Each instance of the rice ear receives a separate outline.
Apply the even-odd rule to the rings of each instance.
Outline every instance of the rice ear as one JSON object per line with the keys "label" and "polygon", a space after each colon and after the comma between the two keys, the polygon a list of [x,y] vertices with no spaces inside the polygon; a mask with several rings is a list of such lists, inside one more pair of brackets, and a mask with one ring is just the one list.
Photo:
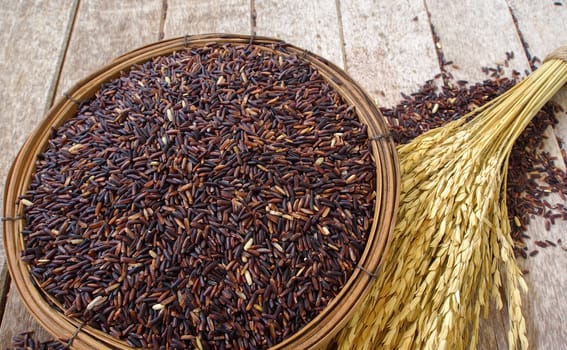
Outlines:
{"label": "rice ear", "polygon": [[506,299],[509,320],[508,343],[510,349],[528,349],[525,321],[521,309],[521,290],[525,290],[525,283],[514,257],[505,198],[507,160],[515,141],[533,117],[567,81],[567,46],[551,54],[541,67],[526,79],[499,97],[451,123],[423,134],[407,144],[398,147],[402,185],[398,217],[391,246],[385,257],[382,270],[368,295],[356,311],[355,316],[337,336],[338,349],[458,349],[473,348],[477,345],[480,315],[488,312],[491,298],[498,309]]}

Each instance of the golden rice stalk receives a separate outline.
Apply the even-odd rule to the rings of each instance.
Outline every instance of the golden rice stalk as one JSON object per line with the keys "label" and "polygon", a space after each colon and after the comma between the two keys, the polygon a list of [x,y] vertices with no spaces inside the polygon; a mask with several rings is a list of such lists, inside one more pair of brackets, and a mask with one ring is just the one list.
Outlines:
{"label": "golden rice stalk", "polygon": [[514,142],[531,119],[556,92],[567,82],[567,46],[551,54],[539,69],[500,97],[455,121],[421,135],[409,143],[398,148],[402,180],[399,212],[391,243],[376,281],[368,294],[347,325],[337,336],[338,349],[476,349],[480,316],[487,317],[491,300],[499,310],[506,304],[509,318],[508,341],[510,349],[527,349],[526,325],[521,310],[521,290],[527,290],[513,253],[505,196],[508,158]]}

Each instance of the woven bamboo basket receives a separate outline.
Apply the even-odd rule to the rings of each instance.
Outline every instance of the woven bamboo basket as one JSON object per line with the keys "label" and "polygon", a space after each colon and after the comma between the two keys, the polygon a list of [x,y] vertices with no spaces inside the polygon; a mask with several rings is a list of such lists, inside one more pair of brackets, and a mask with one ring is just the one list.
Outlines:
{"label": "woven bamboo basket", "polygon": [[[18,204],[18,198],[27,191],[35,168],[36,157],[46,148],[53,127],[58,127],[75,115],[78,109],[77,101],[83,101],[92,97],[102,84],[116,78],[122,71],[126,71],[133,65],[189,47],[198,47],[213,43],[230,43],[239,44],[250,43],[269,49],[272,44],[285,44],[278,40],[264,37],[252,37],[240,35],[209,34],[176,38],[145,46],[121,56],[77,84],[51,108],[23,145],[12,165],[7,180],[4,197],[4,242],[9,270],[14,284],[28,310],[48,332],[58,339],[72,339],[71,347],[78,349],[131,349],[126,343],[90,326],[83,326],[80,320],[65,316],[59,304],[36,286],[29,272],[29,266],[20,259],[20,253],[24,247],[24,240],[20,233],[24,226],[22,205]],[[349,105],[354,106],[360,120],[368,126],[373,156],[376,164],[377,194],[373,225],[364,251],[360,259],[358,267],[339,293],[319,315],[290,337],[271,349],[324,349],[331,343],[333,338],[348,320],[356,306],[368,290],[374,275],[378,271],[394,225],[399,195],[399,171],[395,146],[387,136],[389,131],[384,119],[370,98],[344,71],[321,57],[285,43],[287,51],[296,54],[313,65],[328,82],[345,100]]]}

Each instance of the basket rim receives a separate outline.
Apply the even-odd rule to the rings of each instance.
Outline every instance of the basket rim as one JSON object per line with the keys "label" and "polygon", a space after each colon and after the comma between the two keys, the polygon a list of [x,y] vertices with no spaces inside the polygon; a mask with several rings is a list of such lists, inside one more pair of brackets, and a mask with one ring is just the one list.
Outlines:
{"label": "basket rim", "polygon": [[[342,69],[322,57],[277,39],[267,37],[227,34],[203,34],[175,38],[146,45],[122,55],[78,82],[50,108],[24,143],[13,162],[7,177],[4,196],[4,217],[16,217],[22,213],[24,207],[17,203],[17,198],[27,190],[34,170],[36,157],[45,147],[53,126],[58,126],[75,114],[78,107],[76,102],[92,97],[104,82],[111,80],[134,65],[158,56],[165,55],[189,47],[197,47],[215,43],[251,44],[260,46],[285,45],[286,50],[299,55],[313,65],[332,87],[350,106],[355,106],[358,118],[367,125],[371,137],[377,136],[371,144],[373,157],[376,164],[376,200],[373,223],[359,265],[334,299],[313,319],[302,328],[270,349],[299,348],[315,348],[329,342],[345,323],[368,291],[375,273],[379,270],[385,251],[388,247],[396,218],[400,191],[400,173],[396,149],[390,138],[386,137],[389,132],[385,120],[366,92]],[[4,233],[3,237],[8,267],[16,288],[28,310],[47,331],[58,338],[73,338],[73,347],[99,349],[103,346],[130,349],[125,343],[101,331],[88,326],[82,327],[80,320],[67,317],[46,303],[46,294],[36,286],[29,273],[29,266],[22,261],[19,254],[24,245],[22,236],[23,220],[10,221],[3,221]],[[82,330],[74,335],[78,327]]]}

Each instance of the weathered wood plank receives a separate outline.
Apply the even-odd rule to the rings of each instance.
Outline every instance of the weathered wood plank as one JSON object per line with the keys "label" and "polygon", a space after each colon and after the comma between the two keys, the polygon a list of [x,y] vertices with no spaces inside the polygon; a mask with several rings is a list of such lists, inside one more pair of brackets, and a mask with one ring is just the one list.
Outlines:
{"label": "weathered wood plank", "polygon": [[527,46],[528,51],[532,56],[536,56],[542,59],[552,51],[562,45],[567,45],[567,41],[565,38],[565,29],[567,22],[567,4],[563,1],[556,1],[564,5],[556,5],[554,1],[538,1],[514,0],[507,0],[511,11],[517,22],[517,26]]}
{"label": "weathered wood plank", "polygon": [[376,99],[379,104],[385,106],[392,106],[401,100],[400,93],[416,90],[419,85],[439,73],[439,67],[435,49],[432,39],[427,13],[422,2],[412,1],[365,1],[341,0],[340,5],[344,35],[346,59],[345,65],[348,73],[364,87],[372,97]]}
{"label": "weathered wood plank", "polygon": [[[531,56],[536,57],[542,60],[555,49],[563,45],[567,45],[567,40],[565,36],[565,28],[567,28],[567,3],[559,1],[557,6],[554,1],[528,1],[510,0],[510,9],[517,20],[517,26],[521,34],[523,39],[528,46],[528,51]],[[563,88],[553,100],[562,106],[565,112],[561,114],[558,125],[554,129],[556,134],[563,142],[563,149],[567,151],[567,88]]]}
{"label": "weathered wood plank", "polygon": [[[465,7],[460,4],[436,0],[426,0],[432,23],[440,40],[440,46],[446,60],[455,62],[445,67],[455,78],[472,81],[482,81],[488,77],[480,70],[482,66],[493,66],[506,60],[506,52],[514,52],[514,59],[508,61],[509,68],[522,72],[531,67],[525,54],[520,35],[517,30],[510,9],[505,1],[482,0],[471,2]],[[525,305],[523,311],[527,324],[529,342],[536,348],[547,349],[560,348],[567,335],[567,331],[561,325],[567,312],[567,306],[562,302],[560,286],[567,285],[567,275],[558,267],[567,265],[567,254],[560,249],[547,249],[535,257],[527,260],[520,259],[519,264],[530,272],[525,278],[531,291],[524,297]],[[481,340],[481,349],[506,348],[506,314],[493,312],[491,317],[483,326]],[[524,38],[538,31],[535,18],[540,18],[539,30],[543,31],[560,17],[547,12],[545,17],[535,16],[533,7],[526,16],[518,19],[518,24],[521,28],[524,22],[531,27],[522,32]],[[543,219],[537,218],[531,221],[527,234],[533,238],[527,242],[532,250],[534,241],[555,238],[553,230],[564,229],[565,225],[553,227],[551,232],[546,232]],[[560,151],[552,130],[547,131],[549,138],[545,141],[544,150],[561,159]],[[559,45],[557,38],[549,38],[545,40],[548,46]],[[560,198],[555,195],[550,197],[549,202],[561,202]],[[532,6],[531,2],[523,1],[521,5]],[[548,47],[537,48],[543,51],[551,51]],[[553,4],[549,1],[544,7]],[[537,6],[545,4],[540,1]]]}
{"label": "weathered wood plank", "polygon": [[257,34],[278,38],[312,52],[318,54],[341,67],[344,66],[341,48],[340,31],[336,0],[319,0],[306,2],[301,0],[285,1],[258,1],[255,6],[257,14]]}
{"label": "weathered wood plank", "polygon": [[453,61],[453,63],[443,67],[456,79],[468,80],[476,82],[488,78],[481,68],[485,66],[495,67],[497,63],[502,64],[506,59],[506,52],[515,52],[515,58],[509,62],[510,66],[508,70],[515,69],[521,72],[530,67],[523,53],[523,47],[516,32],[513,20],[504,1],[481,0],[468,3],[467,7],[460,3],[437,0],[426,0],[426,5],[430,14],[431,24],[442,41],[438,44],[444,55],[446,61]]}
{"label": "weathered wood plank", "polygon": [[34,338],[40,341],[45,341],[53,338],[35,319],[25,308],[15,287],[12,287],[8,292],[4,319],[1,325],[0,332],[0,349],[6,349],[11,346],[12,338],[16,335],[23,332],[32,331],[34,332]]}
{"label": "weathered wood plank", "polygon": [[0,326],[1,326],[5,308],[7,301],[8,294],[11,283],[10,282],[10,278],[8,270],[7,265],[4,265],[0,270]]}
{"label": "weathered wood plank", "polygon": [[[0,95],[2,99],[0,106],[0,118],[4,130],[0,136],[0,146],[4,154],[0,159],[0,184],[2,188],[13,157],[48,106],[47,100],[53,84],[53,75],[58,69],[59,51],[65,43],[66,25],[74,4],[53,4],[48,1],[26,1],[17,4],[10,2],[0,11],[0,38],[3,44],[0,53]],[[2,255],[0,265],[3,265],[3,250]]]}
{"label": "weathered wood plank", "polygon": [[[14,114],[12,129],[19,133],[27,133],[45,110],[45,105],[51,105],[49,89],[39,85],[42,77],[49,79],[55,74],[57,98],[79,80],[112,59],[130,50],[157,40],[158,38],[161,7],[161,1],[141,2],[134,0],[115,2],[93,0],[81,2],[76,17],[61,74],[57,76],[56,67],[47,74],[42,73],[42,67],[57,66],[58,60],[57,56],[64,49],[63,45],[53,46],[57,41],[48,49],[38,53],[35,45],[21,45],[21,42],[34,42],[34,37],[15,40],[13,44],[23,51],[21,57],[8,60],[13,62],[26,61],[26,55],[36,59],[27,65],[28,69],[20,72],[15,79],[28,79],[38,85],[24,86],[19,94],[12,94],[14,106],[7,106]],[[22,303],[14,288],[11,288],[6,305],[5,317],[0,330],[1,349],[7,347],[14,332],[32,329],[40,331],[41,327],[32,319]],[[43,1],[41,6],[58,7],[49,10],[58,14],[49,14],[37,9],[38,4],[27,4],[36,8],[32,10],[28,8],[23,14],[33,13],[33,17],[28,20],[25,27],[34,29],[33,35],[38,36],[45,42],[51,42],[57,33],[46,30],[46,26],[69,21],[69,11],[58,2],[50,1]],[[36,103],[41,107],[34,117],[23,126],[19,117],[31,113],[24,111],[18,112],[16,104],[22,100],[22,95],[30,99],[25,105]],[[34,93],[26,95],[26,91],[33,91]],[[2,71],[10,70],[3,67]]]}
{"label": "weathered wood plank", "polygon": [[229,33],[250,34],[250,0],[229,0],[220,2],[214,1],[196,1],[176,0],[168,0],[167,12],[164,24],[164,30],[165,38],[177,37],[179,36],[212,33]]}
{"label": "weathered wood plank", "polygon": [[[0,159],[0,188],[4,189],[6,177],[12,160],[30,132],[50,105],[50,97],[56,81],[61,59],[68,35],[68,30],[74,14],[75,1],[62,2],[31,0],[19,2],[4,1],[0,10],[0,40],[3,44],[0,53],[0,123],[4,126],[0,135],[0,148],[2,152]],[[14,289],[9,295],[0,329],[0,348],[7,348],[14,334],[28,330],[34,330],[40,334],[42,330],[35,322],[28,322],[32,317],[22,312],[14,313],[12,299],[19,298]],[[5,300],[9,282],[2,244],[0,241],[0,299]],[[22,309],[21,302],[17,302],[18,307]]]}
{"label": "weathered wood plank", "polygon": [[56,98],[60,96],[77,82],[116,57],[129,51],[147,44],[157,41],[159,37],[160,19],[162,5],[160,0],[146,1],[142,2],[134,0],[116,1],[110,2],[102,0],[80,1],[79,9],[57,89]]}

